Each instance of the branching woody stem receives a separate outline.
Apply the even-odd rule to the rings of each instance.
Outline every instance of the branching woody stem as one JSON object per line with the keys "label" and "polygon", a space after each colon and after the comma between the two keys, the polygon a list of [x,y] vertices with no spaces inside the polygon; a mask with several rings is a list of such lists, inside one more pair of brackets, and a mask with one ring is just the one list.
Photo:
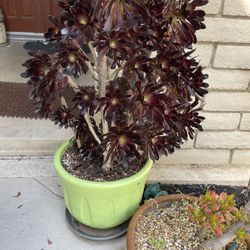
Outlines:
{"label": "branching woody stem", "polygon": [[117,78],[119,75],[119,74],[122,70],[122,68],[120,67],[116,69],[110,74],[110,76],[109,80],[113,80]]}
{"label": "branching woody stem", "polygon": [[72,87],[75,92],[79,92],[79,87],[72,77],[68,76],[67,75],[69,85]]}
{"label": "branching woody stem", "polygon": [[97,74],[95,70],[90,61],[87,61],[85,62],[87,66],[90,71],[92,77],[97,83],[99,81],[98,78]]}
{"label": "branching woody stem", "polygon": [[[99,95],[100,97],[104,97],[105,96],[106,88],[108,73],[106,59],[107,61],[107,57],[103,55],[101,55],[98,59],[98,71],[100,78],[100,82]],[[106,120],[104,118],[104,110],[102,107],[101,113],[103,130],[103,134],[106,134],[108,131],[107,127],[108,128]]]}
{"label": "branching woody stem", "polygon": [[[98,59],[98,69],[99,73],[100,81],[99,93],[100,97],[104,97],[106,92],[106,86],[108,78],[108,73],[107,58],[105,55],[101,55]],[[101,112],[102,130],[103,135],[107,134],[109,132],[108,128],[108,124],[104,116],[104,107],[102,107]],[[109,159],[107,162],[106,159],[107,157],[108,147],[104,153],[104,162],[105,160],[106,162],[103,166],[103,170],[108,171],[111,169],[111,163]]]}
{"label": "branching woody stem", "polygon": [[[64,97],[62,96],[60,100],[61,100],[61,104],[67,108],[68,108],[68,105]],[[81,148],[82,146],[81,142],[78,138],[76,141],[78,148]],[[75,131],[72,127],[73,133],[75,133]]]}
{"label": "branching woody stem", "polygon": [[63,107],[64,105],[67,109],[68,107],[68,105],[64,97],[62,96],[60,100]]}
{"label": "branching woody stem", "polygon": [[97,135],[91,123],[91,121],[89,115],[86,113],[85,112],[84,117],[90,131],[94,137],[95,139],[98,143],[99,144],[101,144],[101,141]]}
{"label": "branching woody stem", "polygon": [[[84,115],[84,118],[86,122],[91,133],[95,139],[100,145],[101,141],[95,131],[92,125],[89,115],[86,112]],[[68,75],[68,81],[72,88],[73,88],[75,92],[79,92],[79,88],[75,81],[70,77]]]}
{"label": "branching woody stem", "polygon": [[[97,88],[96,83],[99,83],[98,75],[94,66],[92,66],[91,61],[89,57],[83,50],[84,49],[81,49],[82,53],[87,57],[89,61],[85,61],[85,63],[89,70],[93,79],[94,79],[95,88]],[[92,49],[90,48],[90,44],[89,46],[91,53],[94,53],[94,49],[92,45],[91,43]],[[93,52],[92,50],[93,48]]]}
{"label": "branching woody stem", "polygon": [[97,53],[93,46],[91,42],[90,43],[89,41],[88,46],[93,57],[94,63],[97,64]]}

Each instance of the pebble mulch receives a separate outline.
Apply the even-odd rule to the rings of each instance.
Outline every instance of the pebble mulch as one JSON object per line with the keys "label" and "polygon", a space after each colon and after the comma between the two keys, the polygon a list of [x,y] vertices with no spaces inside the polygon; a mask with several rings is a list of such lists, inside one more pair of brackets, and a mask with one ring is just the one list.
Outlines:
{"label": "pebble mulch", "polygon": [[200,230],[194,223],[190,222],[189,218],[188,207],[190,203],[189,201],[175,201],[173,202],[168,202],[164,203],[166,207],[159,206],[151,210],[142,216],[138,222],[135,236],[136,242],[136,246],[138,250],[153,250],[157,249],[157,247],[161,250],[193,250],[198,249],[201,242],[198,236]]}
{"label": "pebble mulch", "polygon": [[[204,237],[201,237],[201,232],[199,227],[195,223],[191,222],[189,218],[190,214],[188,210],[191,201],[185,200],[180,201],[168,202],[158,205],[141,216],[138,222],[135,234],[135,241],[137,250],[199,250]],[[247,245],[244,243],[242,243],[238,250],[247,250]],[[221,250],[227,250],[226,248]]]}

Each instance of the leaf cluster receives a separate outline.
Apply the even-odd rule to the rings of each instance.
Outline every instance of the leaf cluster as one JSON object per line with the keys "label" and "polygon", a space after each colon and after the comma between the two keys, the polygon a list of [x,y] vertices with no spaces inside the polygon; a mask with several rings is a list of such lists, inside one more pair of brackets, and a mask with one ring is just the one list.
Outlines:
{"label": "leaf cluster", "polygon": [[[29,97],[34,101],[36,113],[43,117],[50,117],[61,127],[71,127],[75,132],[76,138],[80,142],[82,152],[91,157],[96,154],[87,153],[93,148],[94,152],[106,154],[105,161],[110,159],[112,164],[118,157],[122,161],[149,158],[157,161],[161,154],[169,155],[185,141],[193,138],[196,130],[202,130],[201,122],[205,119],[198,114],[203,104],[202,99],[207,92],[207,75],[203,73],[203,69],[193,55],[194,50],[192,45],[197,42],[196,31],[205,28],[204,21],[205,12],[198,7],[206,4],[208,0],[95,0],[62,0],[58,2],[62,10],[60,17],[49,17],[53,25],[45,35],[48,41],[57,42],[60,48],[58,52],[52,55],[42,52],[30,53],[31,58],[23,64],[27,70],[21,75],[29,79],[28,83],[33,87]],[[78,87],[72,84],[72,79],[87,73],[91,74],[96,85]],[[76,93],[70,102],[65,103],[64,95],[70,88]],[[84,53],[83,46],[89,46],[92,56]],[[99,137],[101,144],[94,139],[93,132]],[[57,109],[58,100],[63,104]],[[101,122],[97,115],[101,116]]]}
{"label": "leaf cluster", "polygon": [[[235,222],[244,220],[244,215],[243,210],[237,208],[235,202],[234,195],[229,195],[223,192],[218,195],[213,191],[207,191],[205,195],[201,196],[198,200],[194,205],[190,207],[191,220],[195,222],[208,232],[210,232],[216,236],[221,236],[228,228],[231,225]],[[242,230],[239,230],[237,234],[241,239],[243,235]]]}
{"label": "leaf cluster", "polygon": [[149,240],[149,244],[153,249],[160,250],[164,249],[166,245],[166,240],[162,238],[151,238],[153,239]]}

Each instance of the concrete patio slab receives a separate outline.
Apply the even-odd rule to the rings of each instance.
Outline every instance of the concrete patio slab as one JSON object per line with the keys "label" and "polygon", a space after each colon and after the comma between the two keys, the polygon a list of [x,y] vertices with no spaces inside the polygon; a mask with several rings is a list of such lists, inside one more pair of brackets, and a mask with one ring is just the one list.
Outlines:
{"label": "concrete patio slab", "polygon": [[60,177],[51,177],[39,176],[34,178],[46,188],[57,195],[63,197],[63,192],[59,178]]}
{"label": "concrete patio slab", "polygon": [[3,177],[3,178],[7,177],[8,178],[12,177],[17,178],[28,177],[47,176],[51,177],[52,176],[56,176],[56,171],[54,170],[52,158],[44,158],[46,159],[40,158],[17,158],[15,159],[1,159],[0,162],[0,178]]}
{"label": "concrete patio slab", "polygon": [[[187,183],[192,184],[215,184],[228,185],[247,186],[250,174],[250,165],[243,166],[233,165],[229,168],[221,168],[221,166],[205,166],[201,167],[191,166],[173,166],[165,167],[162,165],[155,165],[151,171],[148,180],[150,182],[174,183],[179,184]],[[18,178],[23,177],[34,177],[51,191],[59,195],[61,194],[57,186],[60,184],[55,171],[53,165],[53,158],[49,157],[45,158],[28,157],[20,158],[0,158],[0,177]]]}
{"label": "concrete patio slab", "polygon": [[0,118],[0,126],[1,136],[16,138],[39,138],[44,139],[42,138],[49,139],[62,139],[69,138],[73,136],[73,132],[69,129],[59,129],[52,121],[43,119],[32,119],[10,118]]}
{"label": "concrete patio slab", "polygon": [[67,140],[73,137],[73,132],[69,129],[60,129],[49,120],[22,119],[18,118],[0,118],[0,156],[7,156],[36,155],[52,155],[59,146],[60,145]]}
{"label": "concrete patio slab", "polygon": [[5,47],[0,47],[0,53],[1,57],[0,64],[0,81],[19,82],[26,82],[26,79],[23,79],[20,75],[25,69],[22,65],[29,57],[28,53],[27,52],[23,47],[24,43],[20,42],[21,43],[12,43]]}
{"label": "concrete patio slab", "polygon": [[[0,178],[0,208],[1,212],[0,221],[0,249],[9,250],[89,250],[126,250],[125,236],[119,238],[111,241],[99,242],[89,241],[76,236],[67,225],[64,216],[64,211],[65,209],[63,199],[45,189],[42,185],[32,178],[14,178],[10,179],[6,178]],[[20,192],[20,196],[16,197],[15,196]]]}

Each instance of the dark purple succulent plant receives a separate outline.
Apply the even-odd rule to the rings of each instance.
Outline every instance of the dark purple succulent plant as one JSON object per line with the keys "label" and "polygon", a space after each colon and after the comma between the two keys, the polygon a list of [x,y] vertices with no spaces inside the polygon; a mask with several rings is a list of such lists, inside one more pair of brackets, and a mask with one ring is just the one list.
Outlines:
{"label": "dark purple succulent plant", "polygon": [[[54,26],[44,35],[48,41],[57,42],[60,46],[58,53],[51,55],[41,52],[29,54],[33,57],[23,64],[28,69],[21,76],[29,78],[29,84],[33,87],[30,96],[35,104],[37,113],[42,117],[50,117],[61,127],[71,127],[75,133],[78,147],[83,156],[95,159],[99,153],[106,170],[114,167],[118,159],[125,164],[136,158],[158,160],[161,154],[170,154],[189,138],[193,139],[196,129],[202,130],[201,122],[204,118],[198,114],[202,107],[202,98],[207,92],[207,75],[203,74],[203,69],[192,55],[194,51],[191,44],[196,43],[196,31],[205,28],[204,21],[205,12],[196,8],[206,4],[207,0],[76,0],[59,1],[62,12],[60,17],[49,17]],[[79,78],[82,74],[91,74],[94,84],[89,86],[80,86],[75,82],[75,78]],[[71,101],[64,99],[64,93],[69,89],[74,90],[74,96]],[[87,54],[82,48],[87,45],[91,53]],[[55,103],[62,103],[59,108]]]}

